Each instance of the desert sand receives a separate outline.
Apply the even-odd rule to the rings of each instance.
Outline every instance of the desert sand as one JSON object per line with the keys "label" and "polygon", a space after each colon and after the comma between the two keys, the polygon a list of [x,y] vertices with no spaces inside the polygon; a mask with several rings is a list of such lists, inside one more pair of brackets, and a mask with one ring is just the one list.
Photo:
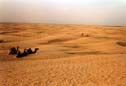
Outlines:
{"label": "desert sand", "polygon": [[[126,86],[126,27],[96,26],[71,25],[55,24],[33,24],[5,23],[1,23],[0,26],[0,86]],[[23,51],[23,49],[31,47],[33,49],[37,47],[40,50],[35,54],[26,56],[28,57],[18,59],[15,55],[8,55],[9,49],[14,46],[20,46],[20,50]]]}

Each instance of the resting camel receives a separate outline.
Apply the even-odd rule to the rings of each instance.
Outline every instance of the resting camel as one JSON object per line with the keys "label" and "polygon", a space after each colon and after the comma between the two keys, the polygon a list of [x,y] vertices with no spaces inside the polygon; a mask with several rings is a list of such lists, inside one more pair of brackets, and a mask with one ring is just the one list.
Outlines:
{"label": "resting camel", "polygon": [[35,48],[35,50],[33,52],[31,48],[30,47],[27,51],[28,54],[35,54],[39,49],[40,48]]}
{"label": "resting camel", "polygon": [[34,52],[33,50],[32,52],[31,48],[27,49],[24,49],[24,52],[22,54],[19,49],[16,57],[19,58],[21,58],[26,56],[30,54],[35,54],[39,49],[40,48],[35,48]]}
{"label": "resting camel", "polygon": [[16,49],[15,47],[10,48],[10,50],[9,55],[13,55],[17,54],[18,50],[19,50],[19,46],[18,45]]}
{"label": "resting camel", "polygon": [[28,54],[26,50],[28,49],[24,49],[24,52],[22,54],[20,50],[18,50],[17,56],[15,57],[20,58],[27,56]]}

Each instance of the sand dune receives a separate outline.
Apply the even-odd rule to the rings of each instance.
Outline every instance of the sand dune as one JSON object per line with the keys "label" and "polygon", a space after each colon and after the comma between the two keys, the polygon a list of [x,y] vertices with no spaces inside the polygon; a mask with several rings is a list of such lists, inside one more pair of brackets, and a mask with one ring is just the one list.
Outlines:
{"label": "sand dune", "polygon": [[[126,31],[126,27],[121,27],[99,26],[94,26],[72,25],[68,25],[46,24],[26,24],[6,23],[1,23],[0,26],[0,86],[126,86],[126,49],[126,36],[125,38]],[[20,46],[21,52],[25,48],[31,47],[32,49],[36,47],[41,48],[36,54],[27,56],[26,58],[17,59],[14,55],[8,55],[8,49],[13,46]]]}

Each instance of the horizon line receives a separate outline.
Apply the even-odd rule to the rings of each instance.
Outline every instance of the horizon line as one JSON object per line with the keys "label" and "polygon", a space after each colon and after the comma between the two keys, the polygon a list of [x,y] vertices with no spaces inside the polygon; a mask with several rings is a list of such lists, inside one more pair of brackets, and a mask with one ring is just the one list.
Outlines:
{"label": "horizon line", "polygon": [[9,24],[13,23],[18,24],[47,24],[60,25],[74,25],[87,26],[99,26],[112,27],[126,27],[126,26],[118,25],[101,25],[87,24],[78,24],[70,23],[72,24],[68,23],[47,23],[33,22],[0,22],[0,24],[4,23],[2,24],[8,23]]}

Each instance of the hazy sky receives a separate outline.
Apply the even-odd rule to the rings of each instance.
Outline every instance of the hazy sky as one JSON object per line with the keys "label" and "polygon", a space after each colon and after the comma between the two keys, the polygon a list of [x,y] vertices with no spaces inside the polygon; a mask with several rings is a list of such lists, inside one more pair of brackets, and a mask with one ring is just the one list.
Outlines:
{"label": "hazy sky", "polygon": [[25,22],[44,23],[60,23],[73,24],[77,24],[94,25],[119,25],[126,26],[126,0],[0,0],[0,22]]}

